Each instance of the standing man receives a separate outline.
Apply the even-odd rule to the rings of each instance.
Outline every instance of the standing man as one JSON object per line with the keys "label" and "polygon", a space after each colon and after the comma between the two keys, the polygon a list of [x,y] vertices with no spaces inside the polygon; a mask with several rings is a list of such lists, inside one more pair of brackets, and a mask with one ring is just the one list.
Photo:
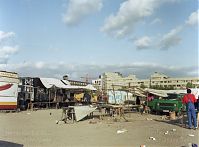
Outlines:
{"label": "standing man", "polygon": [[196,99],[194,95],[192,94],[191,93],[191,89],[187,89],[187,94],[185,94],[182,100],[183,103],[186,104],[186,107],[188,119],[189,130],[190,129],[192,128],[192,120],[193,118],[194,129],[198,129],[197,128],[196,113],[194,104],[196,101]]}

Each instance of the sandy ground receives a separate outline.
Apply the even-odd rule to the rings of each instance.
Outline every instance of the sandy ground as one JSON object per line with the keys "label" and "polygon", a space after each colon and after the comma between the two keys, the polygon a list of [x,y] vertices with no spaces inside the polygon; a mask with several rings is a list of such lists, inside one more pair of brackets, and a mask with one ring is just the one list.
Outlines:
{"label": "sandy ground", "polygon": [[[2,147],[6,146],[11,147],[66,147],[70,146],[79,147],[94,147],[98,146],[104,147],[108,146],[113,147],[139,147],[142,145],[146,145],[146,147],[183,147],[190,145],[190,143],[195,143],[199,144],[199,130],[191,130],[181,127],[179,121],[174,121],[162,120],[160,115],[156,115],[146,114],[142,115],[139,113],[131,113],[125,114],[126,118],[130,121],[126,122],[123,119],[116,121],[109,117],[104,117],[104,119],[100,120],[96,117],[93,119],[86,119],[82,121],[73,123],[70,122],[66,124],[61,123],[56,125],[56,121],[60,119],[62,114],[62,110],[51,109],[49,110],[27,111],[16,113],[0,113],[0,146]],[[117,133],[118,130],[122,130],[124,133]],[[155,140],[149,138],[154,136]],[[94,115],[97,116],[97,111]]]}

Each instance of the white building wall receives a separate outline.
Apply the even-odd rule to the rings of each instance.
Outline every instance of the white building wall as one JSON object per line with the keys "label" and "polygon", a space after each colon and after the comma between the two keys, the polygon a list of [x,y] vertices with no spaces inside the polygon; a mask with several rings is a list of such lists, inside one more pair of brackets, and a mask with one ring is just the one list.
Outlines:
{"label": "white building wall", "polygon": [[124,77],[119,73],[113,73],[109,72],[103,74],[102,83],[102,89],[106,90],[116,90],[121,89],[122,86],[131,87],[136,86],[134,87],[138,87],[142,85],[142,84],[148,87],[157,85],[165,87],[173,86],[174,87],[177,89],[181,89],[186,87],[187,83],[189,82],[193,84],[197,87],[199,87],[199,77],[194,77],[176,78],[171,78],[163,74],[157,72],[150,76],[150,79],[137,79],[135,75],[130,75],[126,77]]}

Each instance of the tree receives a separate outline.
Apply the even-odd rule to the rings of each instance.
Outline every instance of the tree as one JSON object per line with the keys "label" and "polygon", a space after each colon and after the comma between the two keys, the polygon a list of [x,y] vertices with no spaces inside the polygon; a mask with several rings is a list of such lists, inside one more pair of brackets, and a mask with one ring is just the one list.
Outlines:
{"label": "tree", "polygon": [[140,88],[145,89],[147,87],[142,83],[140,86]]}
{"label": "tree", "polygon": [[188,82],[186,85],[186,88],[194,88],[194,85],[192,83]]}

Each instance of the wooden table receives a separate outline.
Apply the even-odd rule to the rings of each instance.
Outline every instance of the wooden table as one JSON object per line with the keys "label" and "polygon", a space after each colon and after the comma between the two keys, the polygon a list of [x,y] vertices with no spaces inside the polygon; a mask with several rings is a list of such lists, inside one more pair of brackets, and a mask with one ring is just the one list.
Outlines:
{"label": "wooden table", "polygon": [[108,109],[110,110],[109,113],[112,118],[115,118],[115,114],[116,115],[116,119],[122,120],[120,119],[122,118],[126,121],[128,120],[125,118],[124,111],[124,106],[122,105],[108,105]]}
{"label": "wooden table", "polygon": [[61,120],[66,122],[70,120],[74,123],[75,121],[79,121],[90,115],[95,111],[97,107],[92,106],[88,105],[85,105],[81,106],[70,106],[61,108],[63,109]]}
{"label": "wooden table", "polygon": [[75,116],[74,107],[68,106],[70,107],[63,107],[62,110],[62,115],[60,121],[65,121],[63,122],[68,123],[70,121],[72,121],[73,124],[75,120]]}

